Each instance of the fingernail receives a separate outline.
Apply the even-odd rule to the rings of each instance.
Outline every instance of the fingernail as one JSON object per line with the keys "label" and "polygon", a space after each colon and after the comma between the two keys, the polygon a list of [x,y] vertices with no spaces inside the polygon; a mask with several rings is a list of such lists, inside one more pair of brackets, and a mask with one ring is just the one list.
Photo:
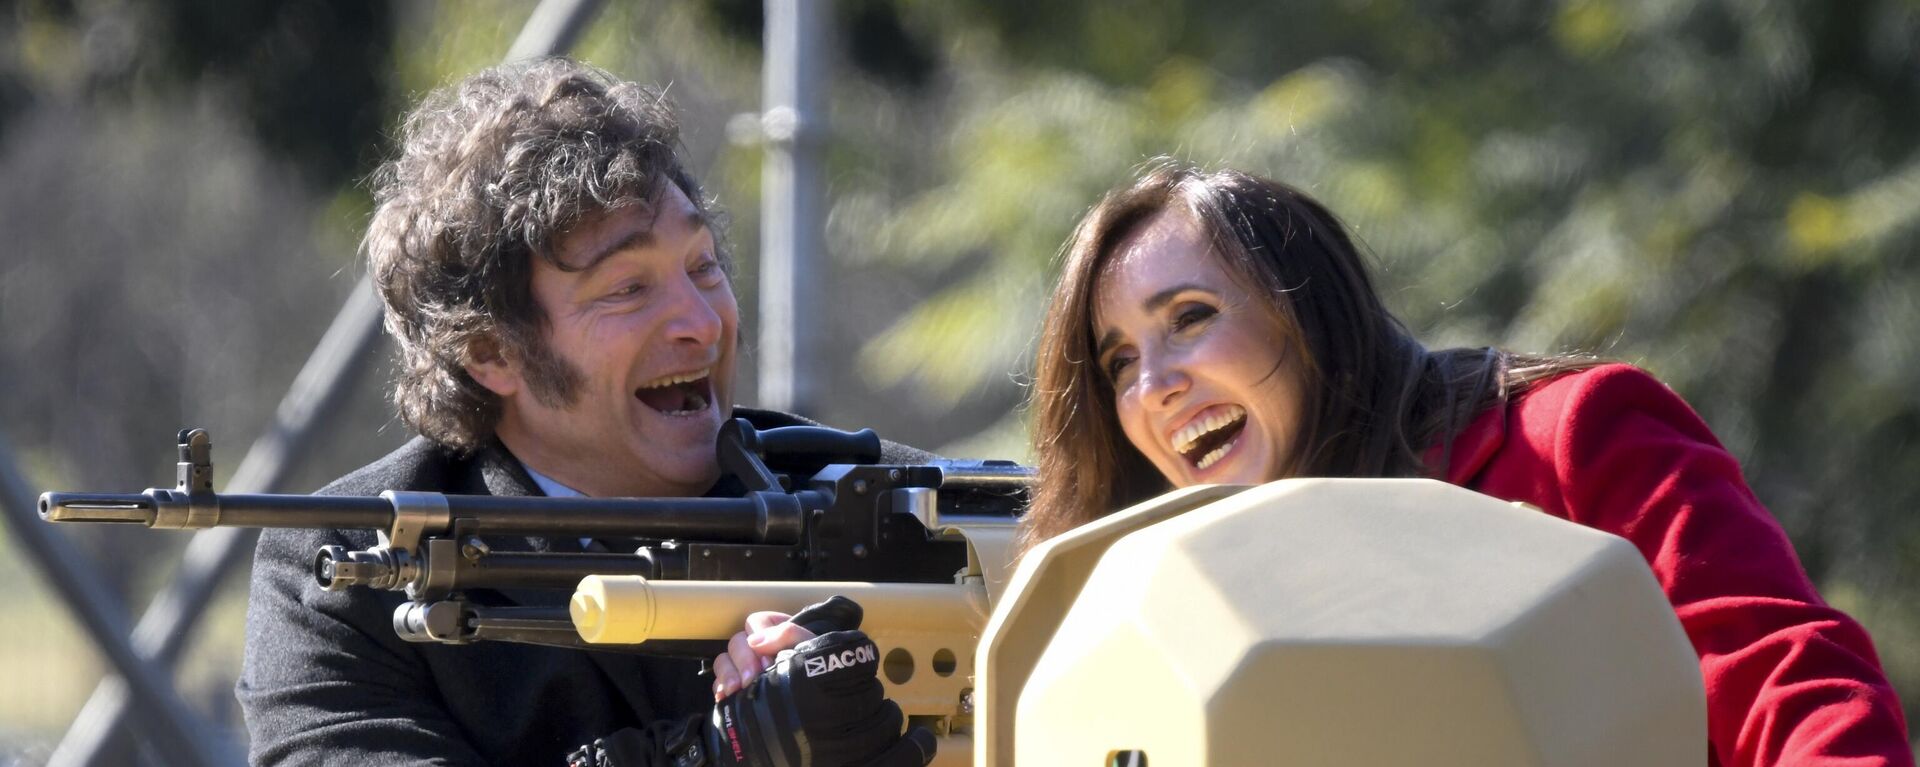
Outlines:
{"label": "fingernail", "polygon": [[717,701],[724,697],[725,686],[723,682],[716,682],[713,686],[713,693],[716,701]]}
{"label": "fingernail", "polygon": [[766,639],[760,632],[754,632],[748,636],[747,642],[751,645],[759,645],[765,643]]}

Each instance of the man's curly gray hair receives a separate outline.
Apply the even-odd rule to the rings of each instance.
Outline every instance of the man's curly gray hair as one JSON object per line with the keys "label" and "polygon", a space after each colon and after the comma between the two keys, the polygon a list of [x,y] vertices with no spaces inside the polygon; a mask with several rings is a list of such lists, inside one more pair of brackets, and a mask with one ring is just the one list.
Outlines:
{"label": "man's curly gray hair", "polygon": [[498,356],[521,364],[530,391],[546,405],[572,402],[580,374],[544,344],[546,317],[532,296],[530,282],[536,256],[563,270],[554,249],[559,237],[586,217],[623,206],[652,203],[664,182],[674,183],[701,210],[718,238],[721,228],[716,208],[681,162],[678,126],[670,106],[658,90],[619,80],[601,69],[563,58],[550,58],[492,68],[428,95],[403,123],[399,156],[385,163],[372,178],[376,207],[363,246],[386,310],[386,327],[399,344],[401,356],[393,397],[402,418],[423,435],[448,446],[471,450],[490,439],[501,412],[499,398],[467,374],[466,363]]}

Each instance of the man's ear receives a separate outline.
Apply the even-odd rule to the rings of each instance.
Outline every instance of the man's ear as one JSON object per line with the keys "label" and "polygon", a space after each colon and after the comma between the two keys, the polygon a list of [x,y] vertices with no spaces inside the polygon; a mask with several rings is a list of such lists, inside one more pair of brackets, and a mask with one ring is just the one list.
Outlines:
{"label": "man's ear", "polygon": [[463,366],[470,376],[482,386],[503,399],[511,398],[523,385],[517,365],[501,352],[499,345],[491,339],[480,339],[469,345]]}

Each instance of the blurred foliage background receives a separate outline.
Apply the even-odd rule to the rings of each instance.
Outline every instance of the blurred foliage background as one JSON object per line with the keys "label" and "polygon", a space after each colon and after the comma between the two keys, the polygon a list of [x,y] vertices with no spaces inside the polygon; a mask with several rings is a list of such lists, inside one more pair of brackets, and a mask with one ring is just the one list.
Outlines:
{"label": "blurred foliage background", "polygon": [[[1686,395],[1743,463],[1756,492],[1782,520],[1822,593],[1868,625],[1910,713],[1920,706],[1920,324],[1920,1],[1580,0],[1201,2],[1197,0],[839,0],[833,4],[828,292],[814,305],[829,339],[823,420],[969,456],[1024,456],[1023,387],[1053,257],[1080,213],[1150,158],[1165,155],[1268,174],[1305,188],[1342,215],[1375,257],[1394,308],[1429,344],[1588,351],[1644,365]],[[182,425],[209,425],[230,472],[361,271],[353,250],[370,208],[361,181],[391,148],[387,131],[419,93],[499,59],[533,7],[528,2],[13,0],[0,18],[0,426],[38,487],[129,491],[171,481],[171,435]],[[682,112],[689,156],[733,215],[748,339],[744,399],[750,403],[760,150],[735,117],[758,109],[762,10],[757,0],[609,3],[575,53],[626,77],[666,85]],[[0,764],[42,761],[98,678],[103,665],[19,556],[0,556],[0,604]],[[242,571],[215,606],[178,678],[184,694],[217,721],[238,728],[230,691],[239,658]],[[294,485],[307,490],[385,452],[407,436],[382,399],[385,372],[367,381]],[[136,606],[166,578],[184,535],[74,530]]]}

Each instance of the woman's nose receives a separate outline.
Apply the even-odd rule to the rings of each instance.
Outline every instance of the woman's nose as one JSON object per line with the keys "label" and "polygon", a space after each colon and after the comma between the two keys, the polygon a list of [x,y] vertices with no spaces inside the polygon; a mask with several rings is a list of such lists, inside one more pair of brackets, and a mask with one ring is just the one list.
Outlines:
{"label": "woman's nose", "polygon": [[1175,405],[1191,385],[1191,380],[1182,367],[1170,360],[1164,359],[1154,361],[1142,360],[1141,392],[1144,404],[1149,407],[1163,408]]}

